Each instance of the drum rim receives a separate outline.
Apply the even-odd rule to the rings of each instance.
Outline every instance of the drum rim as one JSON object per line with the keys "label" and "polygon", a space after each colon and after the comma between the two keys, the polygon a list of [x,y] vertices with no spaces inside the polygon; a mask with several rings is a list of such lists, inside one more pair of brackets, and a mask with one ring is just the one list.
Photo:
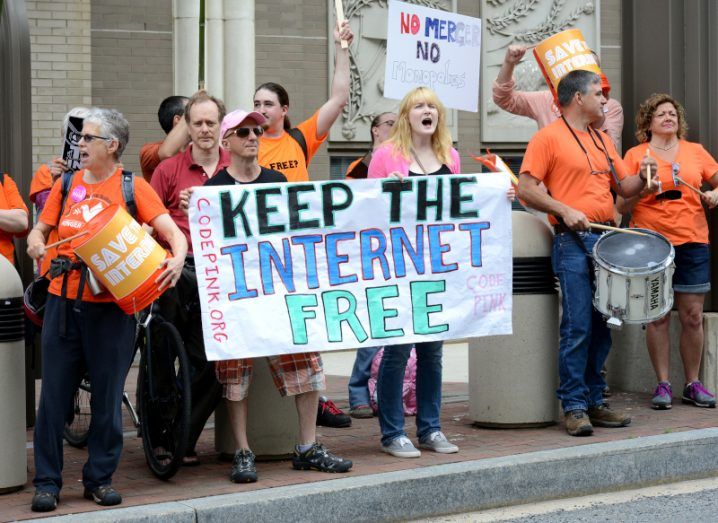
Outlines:
{"label": "drum rim", "polygon": [[668,245],[670,249],[669,254],[661,264],[653,267],[649,270],[642,268],[629,268],[615,265],[600,258],[597,254],[597,249],[601,242],[606,238],[620,234],[626,234],[620,232],[614,231],[603,234],[596,242],[592,250],[593,259],[596,264],[612,273],[625,276],[634,276],[649,275],[664,271],[669,267],[674,264],[675,254],[675,250],[672,244],[666,237],[655,231],[639,228],[632,228],[631,230],[642,232],[659,238],[665,241]]}

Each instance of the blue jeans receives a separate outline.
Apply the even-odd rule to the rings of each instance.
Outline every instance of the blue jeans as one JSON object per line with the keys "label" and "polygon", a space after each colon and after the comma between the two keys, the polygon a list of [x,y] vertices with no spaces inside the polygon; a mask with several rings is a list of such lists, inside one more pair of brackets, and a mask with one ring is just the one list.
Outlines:
{"label": "blue jeans", "polygon": [[[562,293],[562,314],[560,326],[559,365],[559,374],[560,382],[557,394],[562,403],[564,412],[579,409],[584,410],[603,403],[602,393],[605,387],[605,381],[600,373],[611,347],[611,337],[610,332],[601,314],[594,309],[592,302],[594,291],[592,272],[593,264],[574,236],[568,233],[556,234],[553,242],[552,261],[553,269],[559,280]],[[600,235],[588,232],[577,232],[590,253]]]}
{"label": "blue jeans", "polygon": [[417,435],[420,439],[436,431],[441,430],[440,422],[442,368],[442,355],[443,341],[404,344],[385,347],[377,381],[377,396],[379,408],[379,419],[382,436],[382,445],[387,445],[398,437],[407,435],[404,429],[403,393],[403,382],[406,365],[412,346],[416,348],[417,367],[416,378],[417,413],[416,419]]}
{"label": "blue jeans", "polygon": [[348,385],[349,403],[351,410],[362,406],[369,406],[370,402],[368,384],[371,373],[372,362],[380,347],[368,347],[366,348],[361,348],[356,351],[355,361]]}

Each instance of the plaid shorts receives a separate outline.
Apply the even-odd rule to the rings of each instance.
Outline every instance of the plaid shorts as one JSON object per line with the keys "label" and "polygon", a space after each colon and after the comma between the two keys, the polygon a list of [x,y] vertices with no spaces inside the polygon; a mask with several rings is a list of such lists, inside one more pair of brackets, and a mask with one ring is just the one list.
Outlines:
{"label": "plaid shorts", "polygon": [[[308,392],[326,390],[326,383],[321,356],[317,351],[312,353],[291,354],[267,357],[268,362],[274,383],[281,396],[293,396]],[[223,385],[223,397],[233,401],[241,401],[247,397],[253,373],[253,365],[254,359],[250,358],[219,361],[215,362],[215,369],[218,381]]]}

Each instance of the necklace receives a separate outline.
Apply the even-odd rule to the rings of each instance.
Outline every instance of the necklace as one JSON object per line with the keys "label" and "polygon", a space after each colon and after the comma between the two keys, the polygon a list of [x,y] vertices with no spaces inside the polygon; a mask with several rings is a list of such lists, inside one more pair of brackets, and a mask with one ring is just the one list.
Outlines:
{"label": "necklace", "polygon": [[668,151],[674,147],[678,144],[678,141],[667,147],[663,147],[650,143],[650,146],[653,148],[665,151]]}

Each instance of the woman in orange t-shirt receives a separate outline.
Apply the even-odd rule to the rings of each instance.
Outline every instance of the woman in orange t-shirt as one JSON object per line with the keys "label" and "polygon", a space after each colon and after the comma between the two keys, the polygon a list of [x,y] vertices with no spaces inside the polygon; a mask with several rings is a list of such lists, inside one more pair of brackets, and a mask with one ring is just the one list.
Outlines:
{"label": "woman in orange t-shirt", "polygon": [[[40,402],[34,434],[35,492],[31,507],[33,511],[44,512],[56,509],[62,484],[63,447],[62,435],[69,407],[84,373],[88,373],[92,382],[91,423],[88,441],[88,459],[83,469],[84,497],[104,506],[120,504],[123,499],[111,485],[112,476],[119,462],[122,446],[121,403],[125,380],[134,352],[135,318],[123,312],[106,291],[94,295],[87,285],[82,286],[81,269],[69,241],[58,247],[58,262],[54,262],[42,333],[42,384]],[[122,174],[119,159],[129,139],[129,125],[121,114],[113,110],[95,109],[85,118],[79,144],[83,169],[74,174],[63,209],[61,179],[55,182],[43,212],[28,238],[28,254],[36,260],[46,255],[45,246],[50,231],[56,228],[60,241],[80,232],[92,218],[110,205],[117,204],[126,207],[121,188]],[[186,240],[149,184],[137,176],[134,180],[137,221],[151,225],[171,247],[172,255],[163,262],[165,269],[157,280],[161,288],[173,286],[179,278],[187,250]],[[65,258],[60,271],[60,256]]]}
{"label": "woman in orange t-shirt", "polygon": [[[718,203],[718,191],[714,189],[699,195],[684,185],[684,183],[699,189],[705,182],[714,188],[718,186],[718,164],[700,144],[684,140],[687,129],[683,107],[668,94],[654,94],[642,104],[636,117],[637,127],[636,135],[641,144],[626,152],[625,163],[635,170],[647,153],[656,158],[660,183],[643,189],[639,195],[628,199],[618,197],[617,206],[621,214],[632,212],[631,225],[656,231],[664,236],[673,244],[675,251],[675,272],[673,276],[673,289],[681,325],[680,350],[686,383],[682,396],[683,402],[702,407],[716,407],[715,396],[704,388],[698,378],[703,346],[703,310],[704,296],[710,289],[710,261],[708,231],[703,202],[713,209]],[[672,390],[669,378],[670,340],[669,342],[669,314],[647,326],[647,342],[648,350],[658,381],[652,401],[653,409],[671,409]],[[677,182],[676,175],[683,181]]]}

